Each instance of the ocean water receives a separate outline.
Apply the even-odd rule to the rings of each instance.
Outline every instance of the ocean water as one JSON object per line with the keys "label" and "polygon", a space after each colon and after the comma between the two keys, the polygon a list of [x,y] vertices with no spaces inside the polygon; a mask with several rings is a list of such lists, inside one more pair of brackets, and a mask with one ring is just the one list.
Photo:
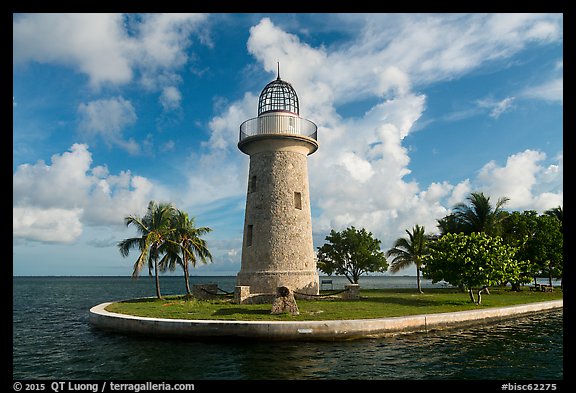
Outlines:
{"label": "ocean water", "polygon": [[[562,380],[564,373],[563,334],[563,310],[547,312],[506,321],[438,332],[401,335],[393,337],[336,342],[278,342],[191,340],[187,341],[129,336],[101,331],[88,324],[88,312],[91,307],[102,302],[155,295],[153,278],[145,277],[135,280],[125,277],[13,277],[13,337],[12,376],[15,380],[249,380],[497,380],[505,381]],[[370,276],[361,278],[363,288],[416,287],[415,277]],[[161,288],[164,295],[184,293],[183,277],[161,277]],[[214,282],[225,291],[233,291],[235,277],[191,277],[191,284]],[[334,289],[342,289],[347,280],[333,276]],[[437,286],[424,279],[423,288]]]}

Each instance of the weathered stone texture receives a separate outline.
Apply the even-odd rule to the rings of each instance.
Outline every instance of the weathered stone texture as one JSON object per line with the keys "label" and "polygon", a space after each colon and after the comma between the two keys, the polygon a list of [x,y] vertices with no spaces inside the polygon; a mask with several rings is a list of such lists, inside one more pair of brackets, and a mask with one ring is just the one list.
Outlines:
{"label": "weathered stone texture", "polygon": [[249,171],[242,256],[242,267],[237,278],[237,285],[251,287],[250,293],[275,293],[277,287],[286,286],[303,293],[317,294],[319,287],[313,245],[307,164],[308,138],[283,138],[275,135],[273,138],[265,138],[252,142],[255,146],[244,146],[243,151],[250,153],[250,167]]}
{"label": "weathered stone texture", "polygon": [[346,292],[342,292],[342,298],[349,300],[356,300],[360,298],[360,288],[359,284],[349,284],[345,285]]}
{"label": "weathered stone texture", "polygon": [[299,311],[294,295],[291,290],[287,287],[283,286],[277,288],[277,294],[275,299],[272,305],[271,314],[277,314],[288,313],[292,315],[299,315]]}

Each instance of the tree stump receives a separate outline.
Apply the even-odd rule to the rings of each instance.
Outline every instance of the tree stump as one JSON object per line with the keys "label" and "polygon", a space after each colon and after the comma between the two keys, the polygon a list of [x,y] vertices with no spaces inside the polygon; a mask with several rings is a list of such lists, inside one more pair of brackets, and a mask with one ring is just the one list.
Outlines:
{"label": "tree stump", "polygon": [[272,305],[271,314],[279,314],[288,312],[292,315],[299,315],[299,310],[292,292],[288,287],[283,286],[277,288],[277,292],[276,297]]}

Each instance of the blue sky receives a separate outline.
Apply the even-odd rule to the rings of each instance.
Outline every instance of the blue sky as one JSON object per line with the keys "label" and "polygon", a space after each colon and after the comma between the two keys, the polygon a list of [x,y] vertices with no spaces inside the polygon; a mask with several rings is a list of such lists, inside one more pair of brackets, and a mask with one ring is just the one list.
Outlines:
{"label": "blue sky", "polygon": [[[13,23],[13,275],[130,275],[137,253],[122,259],[116,243],[137,233],[123,225],[123,216],[144,213],[149,200],[168,201],[196,218],[196,224],[214,229],[207,239],[214,258],[213,263],[193,269],[194,275],[234,275],[239,272],[248,164],[248,157],[237,149],[239,124],[257,115],[257,99],[263,87],[275,78],[278,61],[282,78],[292,84],[300,99],[300,115],[318,124],[319,150],[308,158],[313,227],[315,247],[321,246],[330,229],[341,230],[351,225],[372,231],[385,251],[417,223],[431,233],[437,232],[436,222],[472,192],[482,191],[494,201],[503,196],[510,198],[506,209],[543,211],[563,204],[563,14],[51,14],[15,14]],[[414,274],[413,267],[399,274]]]}

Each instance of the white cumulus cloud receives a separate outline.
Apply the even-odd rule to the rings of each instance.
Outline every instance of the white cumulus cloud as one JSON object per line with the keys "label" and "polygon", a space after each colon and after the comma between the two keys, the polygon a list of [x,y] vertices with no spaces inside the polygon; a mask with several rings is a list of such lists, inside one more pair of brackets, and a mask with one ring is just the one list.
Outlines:
{"label": "white cumulus cloud", "polygon": [[86,103],[80,103],[78,107],[78,112],[80,119],[79,128],[86,136],[99,136],[109,145],[115,145],[124,149],[133,154],[138,153],[140,149],[139,145],[133,140],[124,140],[122,133],[124,128],[135,123],[137,119],[135,110],[131,102],[121,97],[113,97],[115,98],[97,100]]}
{"label": "white cumulus cloud", "polygon": [[161,95],[159,99],[160,102],[165,111],[174,110],[180,107],[181,99],[182,101],[182,96],[180,92],[177,87],[173,86],[168,86],[163,88]]}
{"label": "white cumulus cloud", "polygon": [[74,144],[68,152],[53,155],[49,164],[40,161],[35,164],[25,164],[18,166],[13,175],[13,225],[14,237],[47,242],[58,242],[67,243],[72,242],[80,236],[85,226],[121,226],[126,215],[133,214],[141,214],[150,200],[159,195],[161,187],[142,177],[133,175],[127,171],[114,175],[109,174],[107,168],[100,166],[92,167],[92,157],[86,144]]}
{"label": "white cumulus cloud", "polygon": [[[561,183],[562,174],[561,163],[543,167],[542,162],[547,158],[544,153],[533,150],[526,150],[507,157],[505,166],[499,166],[493,161],[486,164],[480,171],[476,180],[480,189],[484,190],[487,195],[491,195],[496,199],[504,196],[511,199],[504,207],[516,210],[525,210],[532,209],[543,210],[563,204],[563,193]],[[544,182],[554,183],[558,185],[550,188],[545,197],[540,196],[543,192],[537,187]],[[543,205],[544,200],[551,205]]]}
{"label": "white cumulus cloud", "polygon": [[77,239],[82,233],[83,227],[81,221],[82,209],[47,208],[45,209],[32,206],[27,207],[13,207],[13,236],[16,238],[26,238],[32,240],[51,243],[70,243]]}
{"label": "white cumulus cloud", "polygon": [[60,64],[76,68],[78,71],[88,75],[93,86],[97,86],[103,83],[123,84],[129,81],[133,78],[132,60],[127,54],[126,50],[129,38],[123,28],[123,19],[121,14],[108,14],[104,13],[92,14],[87,13],[77,14],[42,13],[15,15],[13,23],[13,57],[16,64],[28,61]]}
{"label": "white cumulus cloud", "polygon": [[[30,13],[14,15],[13,20],[13,59],[14,67],[34,62],[68,67],[87,77],[89,85],[97,92],[104,87],[116,88],[135,82],[147,91],[160,92],[159,101],[165,111],[179,108],[181,99],[177,85],[182,82],[181,71],[188,62],[190,55],[189,50],[195,37],[202,44],[210,45],[210,39],[202,28],[209,15],[189,13],[122,14],[117,13]],[[106,133],[107,141],[135,154],[140,148],[135,141],[113,138],[115,131],[104,131],[97,126],[88,128],[101,134]]]}

